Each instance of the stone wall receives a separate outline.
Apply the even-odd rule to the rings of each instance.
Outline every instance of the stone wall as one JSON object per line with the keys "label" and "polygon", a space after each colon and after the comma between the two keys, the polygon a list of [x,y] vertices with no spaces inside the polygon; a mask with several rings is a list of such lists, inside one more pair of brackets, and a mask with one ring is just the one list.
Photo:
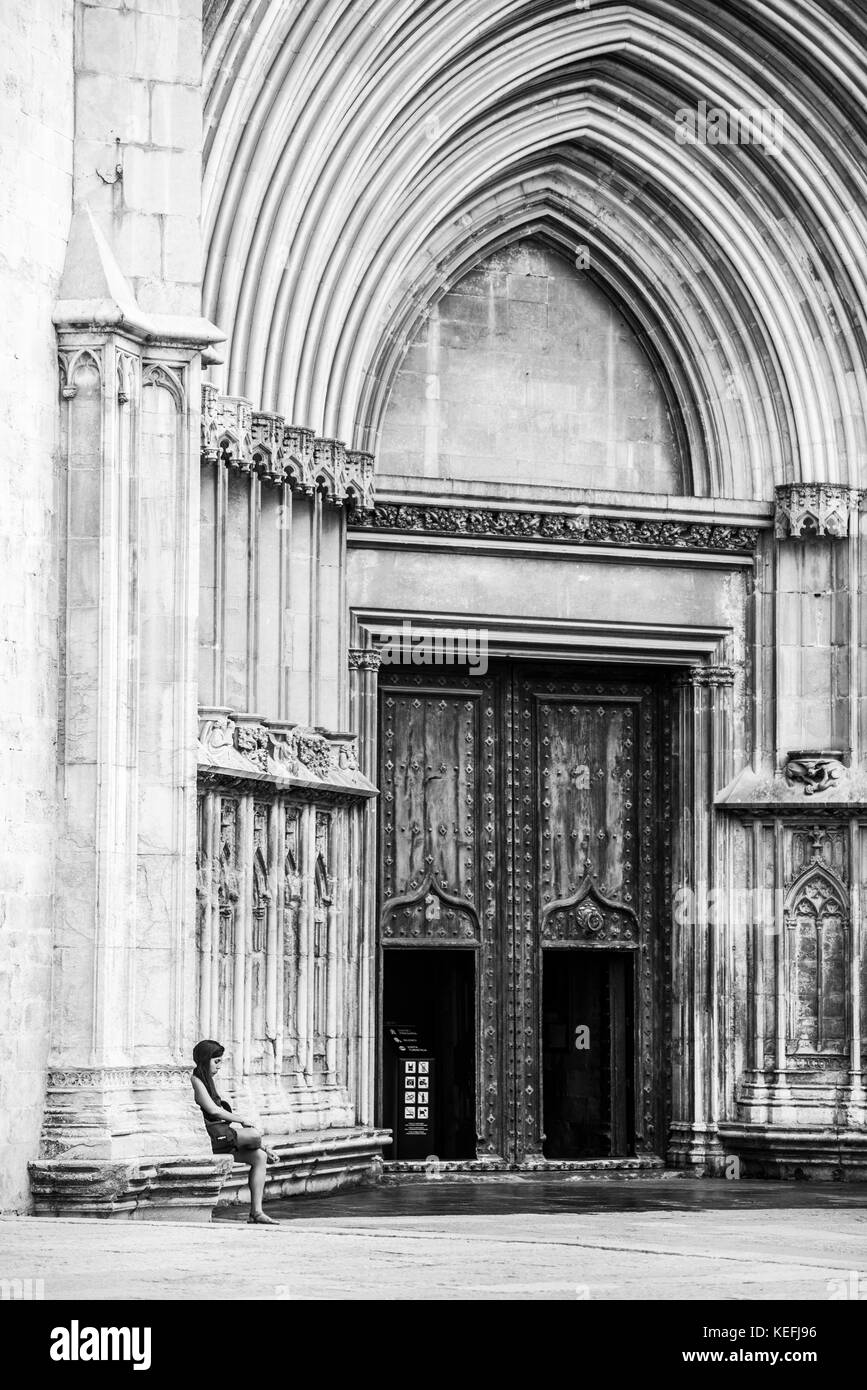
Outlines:
{"label": "stone wall", "polygon": [[[82,0],[77,7],[75,185],[76,207],[87,202],[144,311],[199,315],[201,301],[200,230],[202,112],[201,81],[201,0],[169,0],[159,5],[132,3],[121,7]],[[119,163],[123,177],[114,178]]]}
{"label": "stone wall", "polygon": [[457,282],[431,309],[405,356],[387,409],[377,466],[381,475],[505,482],[679,494],[684,490],[675,440],[660,382],[632,328],[587,275],[537,241],[528,239],[501,249]]}
{"label": "stone wall", "polygon": [[6,443],[4,503],[0,517],[0,645],[5,689],[0,710],[0,781],[3,787],[3,838],[0,865],[0,1210],[22,1210],[28,1201],[27,1161],[36,1151],[42,1112],[49,1009],[55,784],[57,669],[57,576],[56,551],[58,415],[58,378],[51,315],[64,257],[72,200],[73,0],[8,0],[0,11],[0,36],[4,72],[0,95],[0,189],[3,253],[0,257],[0,294],[6,327],[0,347],[0,418]]}

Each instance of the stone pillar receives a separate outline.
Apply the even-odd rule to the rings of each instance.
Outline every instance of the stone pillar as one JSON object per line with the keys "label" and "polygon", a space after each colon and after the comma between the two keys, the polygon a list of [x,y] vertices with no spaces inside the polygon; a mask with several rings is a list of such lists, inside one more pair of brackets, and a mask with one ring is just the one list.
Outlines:
{"label": "stone pillar", "polygon": [[[359,1073],[357,1091],[360,1123],[373,1125],[376,1106],[375,1084],[376,1072],[376,1020],[375,1013],[377,953],[376,894],[376,844],[377,810],[374,801],[369,801],[356,814],[353,829],[355,863],[364,866],[364,884],[361,904],[360,1005],[358,1032]],[[375,785],[377,774],[378,675],[381,660],[379,652],[371,648],[351,648],[349,652],[350,686],[350,724],[359,734],[359,770]]]}
{"label": "stone pillar", "polygon": [[64,471],[60,773],[62,802],[58,837],[54,977],[46,1105],[39,1161],[30,1166],[37,1211],[209,1214],[227,1164],[212,1155],[188,1085],[196,1019],[195,844],[199,447],[202,359],[223,336],[200,317],[201,16],[187,3],[154,8],[147,0],[130,0],[121,7],[75,0],[74,212],[55,316],[60,348]]}
{"label": "stone pillar", "polygon": [[195,890],[197,499],[201,336],[195,330],[155,346],[142,331],[94,332],[67,321],[60,326],[66,491],[65,620],[62,744],[63,817],[58,842],[55,972],[48,1083],[40,1161],[30,1167],[38,1211],[157,1212],[209,1213],[227,1163],[212,1156],[195,1110],[190,1106],[189,1073],[195,1011]]}
{"label": "stone pillar", "polygon": [[720,1036],[721,1006],[726,980],[726,935],[730,920],[720,901],[725,880],[726,831],[713,808],[715,793],[725,784],[731,770],[732,689],[735,671],[728,666],[693,667],[678,683],[678,710],[675,731],[675,792],[680,828],[675,840],[675,916],[672,945],[673,983],[672,1053],[675,1060],[672,1125],[669,1143],[669,1162],[701,1172],[720,1172],[724,1157],[717,1130],[721,1109],[722,1040]]}

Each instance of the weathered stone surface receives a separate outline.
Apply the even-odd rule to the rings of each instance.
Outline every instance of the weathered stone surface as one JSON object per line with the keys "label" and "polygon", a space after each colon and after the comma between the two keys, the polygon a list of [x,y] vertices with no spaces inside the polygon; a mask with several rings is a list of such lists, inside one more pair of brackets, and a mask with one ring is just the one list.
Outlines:
{"label": "weathered stone surface", "polygon": [[[863,505],[865,257],[856,209],[867,201],[867,126],[845,100],[867,39],[863,18],[797,4],[761,15],[707,1],[663,19],[603,7],[452,7],[449,37],[417,6],[353,27],[345,4],[251,0],[208,7],[205,65],[197,0],[10,1],[0,18],[6,72],[0,169],[3,421],[12,443],[1,525],[4,839],[0,849],[1,1205],[21,1205],[45,1096],[42,1163],[89,1163],[106,1210],[143,1210],[143,1193],[196,1187],[204,1140],[186,1086],[156,1084],[159,1068],[182,1068],[205,1020],[237,1048],[236,1095],[286,1136],[340,1128],[374,1153],[379,903],[376,896],[377,642],[406,618],[489,630],[493,658],[642,665],[666,689],[653,747],[672,795],[656,872],[704,906],[674,929],[660,989],[672,1016],[670,1162],[719,1171],[727,1142],[772,1171],[862,1172],[865,965],[860,896],[867,863],[867,530]],[[798,147],[723,149],[676,139],[675,103],[712,88],[727,103],[746,90],[741,53],[750,53],[750,81],[798,115]],[[196,704],[224,714],[229,741],[196,749]],[[288,1184],[340,1181],[357,1162],[298,1163]]]}
{"label": "weathered stone surface", "polygon": [[290,1213],[276,1204],[269,1209],[283,1224],[259,1233],[228,1213],[207,1225],[179,1224],[168,1230],[149,1219],[119,1228],[105,1221],[50,1222],[8,1217],[0,1227],[8,1277],[43,1278],[46,1299],[236,1299],[240,1287],[249,1298],[283,1301],[322,1299],[575,1301],[640,1300],[803,1300],[858,1299],[864,1291],[863,1203],[852,1186],[849,1204],[839,1187],[802,1195],[797,1186],[755,1182],[703,1183],[670,1177],[663,1182],[568,1180],[564,1183],[510,1182],[462,1188],[449,1181],[423,1183],[419,1189],[349,1194],[326,1213],[319,1202],[301,1204]]}
{"label": "weathered stone surface", "polygon": [[5,693],[0,706],[0,773],[4,805],[0,876],[0,1210],[21,1210],[28,1201],[27,1160],[35,1155],[41,1119],[48,1037],[54,873],[58,650],[57,638],[58,376],[51,315],[62,268],[72,200],[73,74],[73,0],[35,7],[25,0],[11,0],[0,13],[4,76],[0,98],[0,174],[2,226],[0,237],[0,297],[6,326],[0,346],[0,421],[7,459],[0,533],[0,648]]}
{"label": "weathered stone surface", "polygon": [[462,278],[431,308],[396,379],[384,421],[379,461],[383,475],[520,482],[532,477],[538,484],[676,493],[682,491],[682,472],[662,393],[652,369],[627,324],[582,272],[537,241],[527,240],[502,249]]}

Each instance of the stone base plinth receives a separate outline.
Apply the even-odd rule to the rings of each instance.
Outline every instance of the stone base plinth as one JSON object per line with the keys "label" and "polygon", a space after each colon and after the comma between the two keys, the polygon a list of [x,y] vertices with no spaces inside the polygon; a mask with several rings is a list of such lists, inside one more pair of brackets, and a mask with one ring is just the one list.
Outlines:
{"label": "stone base plinth", "polygon": [[[382,1170],[382,1148],[392,1140],[390,1131],[363,1128],[347,1128],[305,1132],[282,1138],[268,1137],[267,1144],[281,1156],[278,1164],[269,1164],[265,1192],[265,1200],[328,1193],[351,1186],[379,1181]],[[220,1192],[218,1206],[249,1201],[247,1178],[249,1170],[245,1164],[235,1164]]]}
{"label": "stone base plinth", "polygon": [[232,1165],[230,1157],[212,1156],[202,1159],[172,1156],[161,1159],[121,1160],[57,1159],[30,1162],[29,1168],[35,1215],[106,1217],[126,1219],[209,1220],[223,1182]]}
{"label": "stone base plinth", "polygon": [[703,1177],[720,1176],[724,1174],[727,1155],[716,1126],[686,1122],[674,1122],[670,1128],[667,1162],[673,1168],[687,1172],[692,1176]]}
{"label": "stone base plinth", "polygon": [[741,1176],[790,1180],[835,1181],[867,1181],[867,1128],[858,1129],[835,1127],[791,1127],[775,1125],[720,1124],[720,1136],[727,1150],[741,1160]]}

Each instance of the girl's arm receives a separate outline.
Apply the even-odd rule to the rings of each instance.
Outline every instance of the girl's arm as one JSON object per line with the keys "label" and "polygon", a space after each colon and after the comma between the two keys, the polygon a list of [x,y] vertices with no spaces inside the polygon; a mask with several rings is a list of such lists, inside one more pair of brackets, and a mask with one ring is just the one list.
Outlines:
{"label": "girl's arm", "polygon": [[231,1122],[239,1119],[236,1115],[217,1106],[198,1077],[192,1077],[192,1083],[197,1102],[203,1110],[209,1119],[224,1119]]}

